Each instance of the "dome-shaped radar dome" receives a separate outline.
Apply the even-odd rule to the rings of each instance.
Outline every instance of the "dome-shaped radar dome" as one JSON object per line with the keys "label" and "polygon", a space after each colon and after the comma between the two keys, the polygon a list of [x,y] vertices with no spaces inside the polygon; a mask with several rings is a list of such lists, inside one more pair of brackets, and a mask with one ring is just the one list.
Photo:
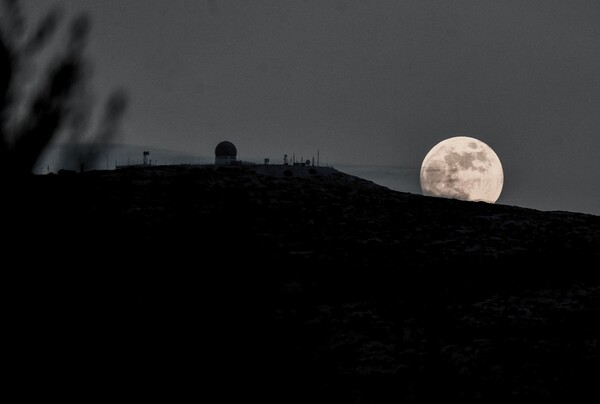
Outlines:
{"label": "dome-shaped radar dome", "polygon": [[222,141],[216,146],[215,151],[215,165],[227,165],[231,164],[237,160],[237,149],[234,144],[228,141]]}
{"label": "dome-shaped radar dome", "polygon": [[221,141],[217,146],[215,150],[215,156],[218,157],[229,156],[236,157],[237,155],[237,150],[234,144],[228,141]]}

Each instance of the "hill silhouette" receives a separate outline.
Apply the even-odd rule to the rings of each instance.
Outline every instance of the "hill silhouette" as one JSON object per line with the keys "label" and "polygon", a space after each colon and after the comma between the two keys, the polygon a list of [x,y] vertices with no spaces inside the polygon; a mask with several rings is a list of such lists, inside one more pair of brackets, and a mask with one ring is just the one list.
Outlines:
{"label": "hill silhouette", "polygon": [[171,396],[183,392],[212,402],[257,399],[263,402],[322,402],[375,403],[456,400],[463,402],[566,402],[598,397],[595,381],[600,373],[600,277],[593,265],[600,259],[600,217],[568,212],[545,212],[517,207],[425,197],[391,190],[327,167],[248,166],[226,167],[182,165],[32,176],[9,192],[6,262],[15,262],[10,296],[11,332],[21,357],[20,366],[34,380],[68,379],[70,383],[48,383],[49,389],[69,391],[69,385],[86,386],[91,397],[121,387],[151,395],[163,389]]}

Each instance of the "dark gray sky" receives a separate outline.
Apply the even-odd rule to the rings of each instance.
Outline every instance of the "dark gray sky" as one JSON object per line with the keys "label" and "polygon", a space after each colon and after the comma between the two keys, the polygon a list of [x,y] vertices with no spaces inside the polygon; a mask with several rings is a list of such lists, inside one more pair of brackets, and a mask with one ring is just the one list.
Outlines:
{"label": "dark gray sky", "polygon": [[[70,13],[86,9],[95,18],[88,54],[94,62],[94,87],[98,96],[118,86],[127,88],[133,101],[123,129],[125,143],[210,155],[221,139],[234,141],[242,159],[270,157],[276,163],[285,152],[310,157],[320,148],[321,156],[332,164],[356,164],[419,167],[428,150],[446,137],[461,135],[477,137],[495,149],[505,169],[505,187],[498,203],[600,214],[600,0],[253,0],[56,0]],[[27,0],[31,15],[38,15],[53,2]]]}

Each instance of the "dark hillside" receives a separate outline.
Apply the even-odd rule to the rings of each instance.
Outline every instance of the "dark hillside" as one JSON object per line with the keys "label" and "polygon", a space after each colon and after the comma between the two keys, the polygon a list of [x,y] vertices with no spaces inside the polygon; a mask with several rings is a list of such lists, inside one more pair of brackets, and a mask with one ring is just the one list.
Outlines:
{"label": "dark hillside", "polygon": [[396,192],[328,168],[292,167],[261,167],[165,166],[32,177],[9,192],[5,270],[15,279],[9,283],[9,313],[21,370],[34,379],[55,380],[48,388],[64,392],[73,384],[88,386],[89,397],[122,386],[143,393],[184,391],[210,403],[214,392],[226,402],[255,401],[284,403],[307,402],[387,403],[392,402],[582,402],[583,398],[598,394],[596,385],[600,372],[600,278],[596,263],[600,261],[600,217],[566,212],[543,212],[519,207],[463,202]]}

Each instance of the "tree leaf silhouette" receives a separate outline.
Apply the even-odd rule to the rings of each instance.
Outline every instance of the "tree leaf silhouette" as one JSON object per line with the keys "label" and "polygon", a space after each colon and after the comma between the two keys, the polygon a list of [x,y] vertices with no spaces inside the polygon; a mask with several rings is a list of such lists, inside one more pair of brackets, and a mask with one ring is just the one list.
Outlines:
{"label": "tree leaf silhouette", "polygon": [[[84,54],[90,31],[91,23],[90,17],[84,13],[73,18],[68,29],[68,39],[66,45],[45,68],[45,76],[38,86],[32,90],[28,97],[18,90],[17,75],[34,62],[34,55],[46,46],[56,30],[60,19],[58,11],[52,9],[37,25],[30,36],[26,35],[26,23],[18,0],[3,0],[2,5],[8,19],[1,21],[0,34],[0,170],[3,175],[25,175],[31,172],[39,158],[50,142],[66,129],[72,129],[71,141],[84,139],[88,110],[78,105],[87,77],[87,63]],[[113,141],[127,106],[127,96],[125,90],[117,90],[108,97],[102,119],[91,141],[81,146],[75,157],[81,167],[98,157],[100,148]],[[17,113],[20,105],[23,117]]]}

